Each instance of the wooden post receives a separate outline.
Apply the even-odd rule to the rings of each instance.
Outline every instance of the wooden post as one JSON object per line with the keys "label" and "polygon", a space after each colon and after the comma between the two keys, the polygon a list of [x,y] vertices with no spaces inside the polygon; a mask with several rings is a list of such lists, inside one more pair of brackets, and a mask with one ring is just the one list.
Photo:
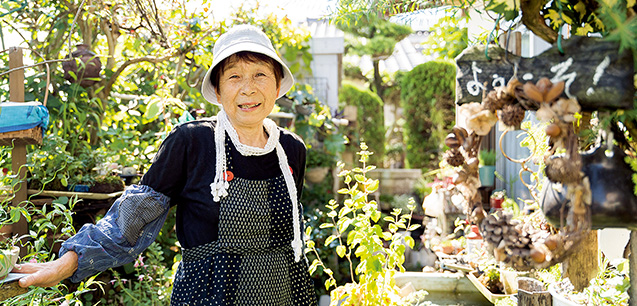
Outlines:
{"label": "wooden post", "polygon": [[544,290],[543,283],[535,279],[524,277],[518,277],[518,306],[552,306],[552,296],[548,291]]}
{"label": "wooden post", "polygon": [[630,252],[629,259],[629,275],[630,279],[629,298],[629,306],[637,306],[637,231],[631,231],[629,243],[629,248]]}
{"label": "wooden post", "polygon": [[[14,205],[25,205],[27,200],[26,167],[26,144],[15,144],[12,150],[12,172],[17,175],[19,182],[14,189],[15,198],[13,200]],[[24,102],[25,97],[24,84],[24,69],[19,69],[9,74],[10,94],[10,101],[15,102]],[[23,66],[23,53],[21,48],[12,46],[9,50],[9,69]],[[28,225],[25,218],[21,217],[19,222],[13,225],[13,233],[20,235],[28,233]],[[27,250],[21,250],[25,252]]]}
{"label": "wooden post", "polygon": [[590,280],[595,277],[599,269],[598,256],[598,234],[596,230],[591,230],[576,247],[571,256],[570,256],[563,262],[562,273],[564,278],[568,277],[573,285],[575,290],[581,292],[585,288],[589,286]]}

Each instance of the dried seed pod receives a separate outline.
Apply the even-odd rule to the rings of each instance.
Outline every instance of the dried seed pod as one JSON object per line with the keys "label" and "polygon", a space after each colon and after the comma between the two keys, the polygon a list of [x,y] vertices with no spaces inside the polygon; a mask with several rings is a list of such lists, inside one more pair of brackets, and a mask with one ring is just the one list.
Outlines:
{"label": "dried seed pod", "polygon": [[554,235],[550,235],[552,236],[547,237],[544,242],[545,246],[551,251],[556,250],[559,245],[559,238]]}
{"label": "dried seed pod", "polygon": [[468,176],[466,172],[467,171],[461,170],[459,171],[453,175],[452,180],[453,184],[457,185],[462,183],[465,182]]}
{"label": "dried seed pod", "polygon": [[455,134],[456,137],[462,146],[464,144],[468,136],[468,134],[467,130],[462,127],[456,126],[455,125],[452,129],[452,133]]}
{"label": "dried seed pod", "polygon": [[543,263],[546,259],[546,255],[540,248],[532,247],[529,253],[530,257],[537,263]]}
{"label": "dried seed pod", "polygon": [[473,158],[469,158],[466,162],[466,166],[465,168],[469,174],[478,172],[479,166],[479,162],[478,158],[472,157]]}
{"label": "dried seed pod", "polygon": [[561,132],[560,126],[555,123],[552,123],[546,127],[545,131],[548,136],[555,138],[559,136]]}
{"label": "dried seed pod", "polygon": [[504,107],[500,113],[500,119],[502,123],[508,126],[517,128],[522,122],[524,120],[525,112],[523,108],[520,105],[517,104],[513,105],[508,105],[504,106]]}
{"label": "dried seed pod", "polygon": [[530,82],[528,82],[523,85],[522,89],[524,93],[524,94],[527,98],[536,102],[541,102],[543,101],[543,97],[542,93],[536,86],[536,85]]}
{"label": "dried seed pod", "polygon": [[519,88],[521,89],[523,85],[517,78],[512,78],[508,83],[506,87],[506,91],[510,96],[515,97],[515,93],[517,88]]}
{"label": "dried seed pod", "polygon": [[503,246],[502,248],[498,248],[494,249],[494,257],[496,261],[505,261],[507,258],[505,250]]}
{"label": "dried seed pod", "polygon": [[558,98],[562,93],[563,92],[565,87],[565,83],[564,81],[560,81],[559,83],[553,84],[549,91],[544,93],[544,98],[545,102],[552,102]]}
{"label": "dried seed pod", "polygon": [[552,88],[553,84],[547,77],[543,77],[537,81],[535,85],[539,92],[540,91],[541,93],[545,93],[547,92]]}
{"label": "dried seed pod", "polygon": [[465,160],[464,156],[462,154],[459,150],[455,149],[451,149],[444,153],[444,158],[448,164],[454,167],[460,166],[464,164]]}
{"label": "dried seed pod", "polygon": [[457,149],[461,144],[454,133],[449,133],[445,139],[445,145],[452,149]]}

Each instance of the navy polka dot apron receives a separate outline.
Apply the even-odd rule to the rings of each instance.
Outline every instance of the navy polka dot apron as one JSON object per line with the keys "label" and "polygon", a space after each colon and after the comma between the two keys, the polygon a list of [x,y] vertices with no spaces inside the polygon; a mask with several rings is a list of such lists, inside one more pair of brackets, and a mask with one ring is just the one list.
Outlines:
{"label": "navy polka dot apron", "polygon": [[[234,177],[229,182],[228,196],[222,199],[220,203],[218,240],[206,244],[183,250],[182,260],[176,273],[173,286],[171,305],[270,306],[313,306],[317,305],[313,284],[309,276],[307,261],[302,258],[299,262],[295,262],[291,242],[293,238],[292,217],[292,205],[283,175],[278,177],[264,180],[250,180]],[[228,171],[232,170],[231,159],[228,155]],[[229,156],[229,150],[227,145],[226,152]]]}

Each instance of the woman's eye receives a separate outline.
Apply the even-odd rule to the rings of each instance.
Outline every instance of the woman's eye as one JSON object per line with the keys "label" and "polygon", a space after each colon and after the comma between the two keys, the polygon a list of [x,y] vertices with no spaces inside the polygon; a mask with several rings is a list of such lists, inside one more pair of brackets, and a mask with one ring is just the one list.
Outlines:
{"label": "woman's eye", "polygon": [[229,79],[234,79],[240,77],[237,75],[233,75],[229,76]]}
{"label": "woman's eye", "polygon": [[257,73],[257,76],[266,76],[266,74],[264,73]]}

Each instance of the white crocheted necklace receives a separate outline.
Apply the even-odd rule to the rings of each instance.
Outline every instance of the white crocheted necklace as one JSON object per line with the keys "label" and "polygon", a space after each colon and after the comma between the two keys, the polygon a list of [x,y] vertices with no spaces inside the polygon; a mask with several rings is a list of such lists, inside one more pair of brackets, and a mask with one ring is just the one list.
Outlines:
{"label": "white crocheted necklace", "polygon": [[263,124],[269,137],[264,148],[260,148],[242,144],[235,129],[230,122],[228,116],[222,108],[217,115],[217,125],[215,131],[216,163],[215,170],[216,171],[214,180],[210,185],[214,201],[218,202],[224,197],[228,195],[229,184],[224,177],[227,170],[227,164],[225,150],[225,137],[226,131],[235,147],[243,156],[261,156],[276,150],[279,165],[284,177],[292,204],[292,212],[294,237],[292,242],[292,246],[295,256],[295,261],[299,261],[301,257],[303,244],[301,240],[299,214],[296,184],[295,184],[285,151],[279,141],[280,136],[280,132],[276,124],[269,118],[264,119]]}

